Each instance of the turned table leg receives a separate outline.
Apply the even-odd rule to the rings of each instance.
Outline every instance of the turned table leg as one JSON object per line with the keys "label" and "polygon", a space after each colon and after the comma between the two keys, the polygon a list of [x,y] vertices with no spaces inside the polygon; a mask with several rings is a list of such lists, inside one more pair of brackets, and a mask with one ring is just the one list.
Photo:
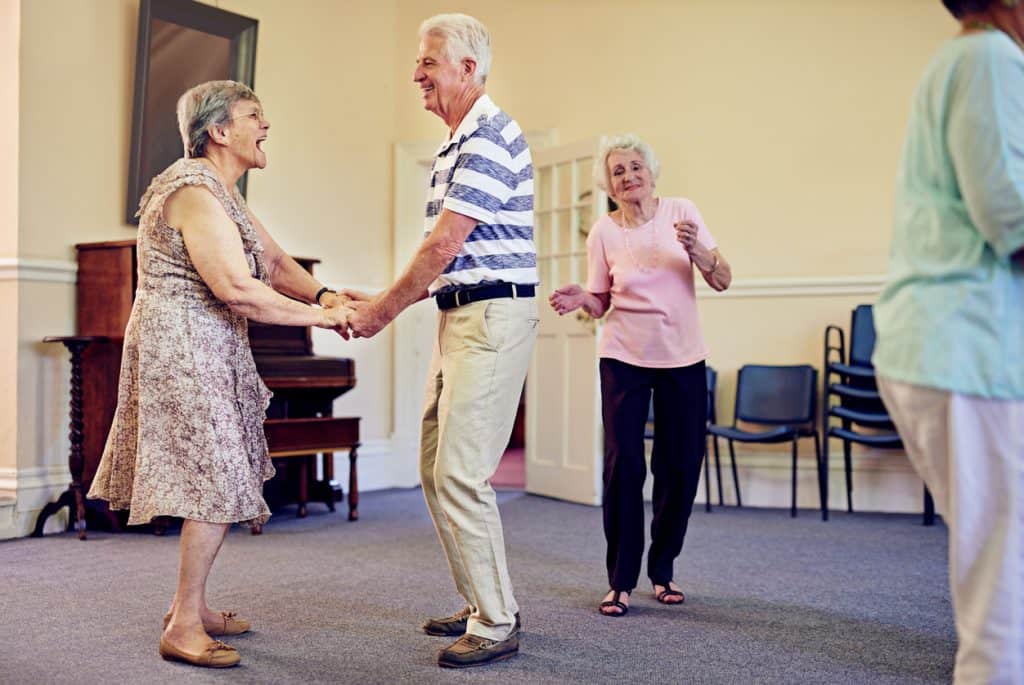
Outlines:
{"label": "turned table leg", "polygon": [[350,463],[349,486],[349,521],[355,521],[359,519],[358,506],[359,498],[357,468],[357,450],[359,445],[357,444],[350,449],[349,456]]}
{"label": "turned table leg", "polygon": [[61,494],[57,501],[46,506],[39,515],[32,536],[41,536],[46,519],[65,505],[69,507],[69,527],[77,531],[79,539],[86,540],[87,536],[85,513],[86,508],[82,480],[84,461],[82,450],[83,440],[83,389],[82,354],[85,348],[93,342],[103,342],[109,339],[99,336],[53,336],[44,338],[44,342],[61,342],[71,354],[69,455],[69,470],[72,479],[68,490]]}

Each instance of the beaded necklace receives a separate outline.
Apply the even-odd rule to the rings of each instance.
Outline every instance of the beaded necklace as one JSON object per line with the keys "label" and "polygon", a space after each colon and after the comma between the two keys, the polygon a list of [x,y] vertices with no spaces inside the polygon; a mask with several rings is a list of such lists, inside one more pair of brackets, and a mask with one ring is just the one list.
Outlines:
{"label": "beaded necklace", "polygon": [[[650,220],[639,226],[628,228],[623,225],[619,225],[619,229],[623,231],[624,241],[628,255],[636,268],[643,273],[649,273],[653,271],[660,265],[661,259],[661,251],[657,241],[656,223],[654,221],[655,216],[660,205],[660,201]],[[649,223],[651,227],[649,243],[651,259],[649,264],[641,263],[634,254],[630,239],[631,234],[644,228]],[[620,210],[620,217],[623,222],[625,221],[625,213]]]}

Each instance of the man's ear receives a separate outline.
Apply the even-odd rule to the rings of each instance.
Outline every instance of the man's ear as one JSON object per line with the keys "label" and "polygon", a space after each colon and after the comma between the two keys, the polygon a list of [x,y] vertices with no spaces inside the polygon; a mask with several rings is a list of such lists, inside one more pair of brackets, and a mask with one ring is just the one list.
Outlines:
{"label": "man's ear", "polygon": [[462,74],[467,79],[472,80],[475,76],[477,65],[476,61],[469,57],[464,57],[461,62]]}

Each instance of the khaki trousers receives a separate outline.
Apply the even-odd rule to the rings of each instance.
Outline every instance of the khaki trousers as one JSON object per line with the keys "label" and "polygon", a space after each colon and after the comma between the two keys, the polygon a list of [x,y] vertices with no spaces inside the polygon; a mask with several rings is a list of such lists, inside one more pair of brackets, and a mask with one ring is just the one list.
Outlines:
{"label": "khaki trousers", "polygon": [[988,399],[903,383],[880,377],[877,382],[885,403],[902,438],[910,461],[932,492],[937,510],[942,514],[949,530],[949,580],[959,643],[953,679],[957,685],[1024,685],[1024,400]]}
{"label": "khaki trousers", "polygon": [[437,337],[428,378],[421,436],[420,472],[424,495],[459,593],[472,610],[466,632],[489,639],[502,640],[511,635],[518,606],[514,598],[506,560],[502,526],[494,492],[490,484],[510,436],[537,333],[538,316],[535,298],[503,298],[473,303],[439,312]]}

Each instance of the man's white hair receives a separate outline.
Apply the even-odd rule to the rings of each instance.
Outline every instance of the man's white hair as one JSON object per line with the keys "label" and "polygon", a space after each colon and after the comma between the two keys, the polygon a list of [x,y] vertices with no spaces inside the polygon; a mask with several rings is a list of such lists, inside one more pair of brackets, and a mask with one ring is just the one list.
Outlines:
{"label": "man's white hair", "polygon": [[621,151],[634,151],[641,155],[651,174],[652,181],[658,178],[660,171],[660,164],[651,147],[634,134],[628,133],[623,135],[601,139],[593,168],[593,182],[602,190],[607,193],[611,187],[611,181],[607,165],[607,159],[612,152]]}
{"label": "man's white hair", "polygon": [[470,58],[476,62],[475,80],[479,84],[485,83],[491,64],[491,55],[490,36],[485,26],[478,20],[468,15],[456,13],[437,14],[427,19],[420,25],[419,36],[421,40],[428,35],[444,39],[443,53],[450,62],[459,62],[465,58]]}

